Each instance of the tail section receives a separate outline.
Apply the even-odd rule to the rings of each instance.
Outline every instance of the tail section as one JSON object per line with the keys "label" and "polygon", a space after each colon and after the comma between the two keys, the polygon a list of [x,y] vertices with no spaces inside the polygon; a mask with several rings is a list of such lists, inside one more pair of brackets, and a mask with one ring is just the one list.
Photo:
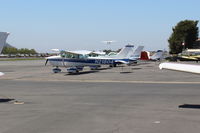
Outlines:
{"label": "tail section", "polygon": [[161,50],[158,50],[156,53],[151,56],[151,60],[162,60],[163,58],[163,54],[165,53]]}
{"label": "tail section", "polygon": [[132,59],[138,60],[139,59],[141,55],[141,51],[143,50],[144,46],[138,46],[136,50],[135,48],[135,52],[134,50],[131,55],[129,57]]}
{"label": "tail section", "polygon": [[150,53],[146,51],[142,51],[141,54],[140,60],[150,60]]}
{"label": "tail section", "polygon": [[133,51],[133,47],[135,46],[131,45],[126,45],[125,47],[121,49],[121,50],[116,56],[116,58],[127,58],[131,51],[132,53]]}
{"label": "tail section", "polygon": [[0,55],[2,51],[4,46],[6,45],[6,40],[9,34],[10,33],[4,32],[0,32]]}

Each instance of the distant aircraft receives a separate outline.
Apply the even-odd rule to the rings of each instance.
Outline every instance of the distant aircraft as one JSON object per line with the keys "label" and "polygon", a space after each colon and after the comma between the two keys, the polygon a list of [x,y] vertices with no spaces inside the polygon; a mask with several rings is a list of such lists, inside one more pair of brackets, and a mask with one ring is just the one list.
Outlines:
{"label": "distant aircraft", "polygon": [[[76,73],[80,71],[82,71],[85,66],[89,66],[92,69],[96,69],[100,67],[102,65],[106,65],[115,66],[118,64],[130,64],[131,62],[136,60],[141,51],[137,50],[133,51],[133,45],[126,45],[118,54],[110,56],[104,56],[94,57],[90,57],[91,54],[94,54],[94,52],[88,51],[61,51],[61,53],[59,56],[55,56],[47,57],[46,60],[47,58],[45,65],[48,61],[53,67],[57,67],[53,69],[54,74],[55,73],[59,72],[62,70],[58,67],[66,67],[68,72],[71,73]],[[140,46],[140,50],[142,50]]]}
{"label": "distant aircraft", "polygon": [[182,55],[180,56],[179,57],[178,55],[177,60],[182,61],[197,61],[197,63],[200,59],[200,56],[198,55]]}
{"label": "distant aircraft", "polygon": [[161,63],[159,66],[160,69],[166,69],[178,71],[188,72],[193,73],[200,74],[200,65],[186,64],[177,63],[165,62],[166,63]]}
{"label": "distant aircraft", "polygon": [[159,61],[163,59],[164,57],[164,51],[160,50],[159,50],[151,56],[150,57],[150,53],[148,51],[144,51],[141,53],[141,57],[140,60],[146,60]]}
{"label": "distant aircraft", "polygon": [[184,49],[186,50],[182,51],[183,52],[179,54],[176,58],[176,60],[181,61],[196,61],[196,62],[200,61],[200,50],[198,49]]}
{"label": "distant aircraft", "polygon": [[113,40],[109,40],[107,41],[102,41],[103,43],[110,44],[117,41]]}

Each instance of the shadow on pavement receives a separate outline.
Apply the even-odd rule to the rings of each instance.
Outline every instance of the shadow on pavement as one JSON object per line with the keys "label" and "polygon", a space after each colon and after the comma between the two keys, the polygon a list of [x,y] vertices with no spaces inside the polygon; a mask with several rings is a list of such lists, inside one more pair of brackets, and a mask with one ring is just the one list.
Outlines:
{"label": "shadow on pavement", "polygon": [[13,101],[15,99],[5,98],[0,98],[0,103],[3,103]]}
{"label": "shadow on pavement", "polygon": [[64,76],[71,75],[78,75],[89,74],[99,72],[98,70],[94,70],[90,71],[86,71],[75,73],[68,73]]}
{"label": "shadow on pavement", "polygon": [[200,109],[200,104],[182,104],[184,105],[179,105],[179,108],[185,108],[196,109]]}

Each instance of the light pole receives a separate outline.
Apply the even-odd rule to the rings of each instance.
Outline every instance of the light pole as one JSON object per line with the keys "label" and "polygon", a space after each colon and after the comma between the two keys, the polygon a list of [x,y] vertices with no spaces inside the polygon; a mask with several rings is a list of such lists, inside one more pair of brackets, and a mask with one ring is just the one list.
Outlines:
{"label": "light pole", "polygon": [[185,40],[182,41],[183,50],[182,51],[186,50],[185,49]]}

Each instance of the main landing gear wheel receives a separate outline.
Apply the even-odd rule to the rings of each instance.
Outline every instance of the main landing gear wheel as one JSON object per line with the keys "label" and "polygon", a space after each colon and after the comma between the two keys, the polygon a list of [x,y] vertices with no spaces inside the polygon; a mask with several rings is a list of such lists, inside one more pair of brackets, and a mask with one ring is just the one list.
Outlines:
{"label": "main landing gear wheel", "polygon": [[61,72],[61,69],[57,67],[52,70],[54,71],[52,72],[57,73]]}

